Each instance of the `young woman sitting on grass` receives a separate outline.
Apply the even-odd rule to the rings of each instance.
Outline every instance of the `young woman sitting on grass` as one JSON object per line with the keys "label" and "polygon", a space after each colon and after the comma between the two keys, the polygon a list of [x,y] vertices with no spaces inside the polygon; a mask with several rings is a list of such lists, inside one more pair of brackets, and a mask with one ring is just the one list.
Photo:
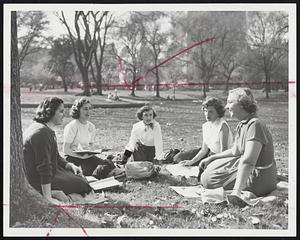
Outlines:
{"label": "young woman sitting on grass", "polygon": [[272,136],[264,123],[260,120],[256,114],[257,109],[257,105],[249,88],[237,88],[229,92],[226,108],[229,110],[230,115],[240,121],[236,129],[236,134],[234,144],[232,148],[220,153],[208,157],[202,160],[199,167],[205,170],[201,176],[201,184],[206,188],[212,189],[222,187],[226,190],[233,189],[233,193],[227,197],[230,203],[245,207],[246,203],[240,195],[242,190],[250,191],[259,197],[267,194],[276,189],[277,179],[277,170],[274,158],[274,153]]}
{"label": "young woman sitting on grass", "polygon": [[162,161],[164,157],[163,150],[163,145],[161,129],[160,124],[155,120],[156,114],[152,107],[146,105],[139,109],[136,113],[137,117],[140,121],[134,124],[132,129],[130,138],[129,142],[125,148],[125,151],[122,157],[122,163],[125,164],[130,156],[133,155],[133,161],[147,161],[154,162],[154,160]]}
{"label": "young woman sitting on grass", "polygon": [[202,126],[203,141],[201,149],[194,149],[183,152],[180,152],[174,156],[174,162],[179,162],[184,165],[191,166],[198,165],[201,160],[206,157],[213,154],[219,153],[226,150],[231,147],[232,143],[232,134],[230,128],[227,123],[223,117],[225,112],[224,104],[223,106],[222,101],[214,97],[207,97],[202,105],[202,109],[204,113],[205,117],[207,121]]}
{"label": "young woman sitting on grass", "polygon": [[[95,141],[95,137],[96,131],[95,125],[89,121],[90,115],[91,104],[88,99],[83,97],[75,100],[74,104],[72,105],[70,113],[73,120],[65,126],[64,131],[63,151],[66,156],[66,160],[73,163],[77,166],[80,166],[85,176],[89,176],[93,175],[99,179],[104,178],[115,168],[112,162],[106,161],[101,159],[96,156],[87,153],[83,155],[76,153],[76,151],[81,150],[91,150]],[[99,171],[94,172],[99,165]]]}
{"label": "young woman sitting on grass", "polygon": [[82,174],[81,169],[64,159],[59,153],[55,134],[54,127],[62,124],[64,115],[64,108],[63,101],[56,97],[48,97],[41,103],[39,105],[36,111],[36,116],[34,117],[34,121],[24,133],[23,138],[23,147],[26,175],[29,182],[35,189],[42,193],[45,198],[54,204],[59,204],[60,202],[53,198],[51,191],[54,190],[62,190],[66,195],[72,193],[78,193],[83,196],[88,193],[90,193],[92,189],[81,175]]}

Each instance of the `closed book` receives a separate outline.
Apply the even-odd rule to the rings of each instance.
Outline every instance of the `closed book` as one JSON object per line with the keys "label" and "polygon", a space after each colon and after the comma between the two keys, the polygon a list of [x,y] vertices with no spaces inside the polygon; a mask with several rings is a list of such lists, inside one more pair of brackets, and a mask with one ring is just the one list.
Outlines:
{"label": "closed book", "polygon": [[121,186],[122,186],[122,182],[120,182],[113,177],[108,177],[110,178],[107,178],[96,181],[89,183],[90,185],[95,191],[105,189]]}

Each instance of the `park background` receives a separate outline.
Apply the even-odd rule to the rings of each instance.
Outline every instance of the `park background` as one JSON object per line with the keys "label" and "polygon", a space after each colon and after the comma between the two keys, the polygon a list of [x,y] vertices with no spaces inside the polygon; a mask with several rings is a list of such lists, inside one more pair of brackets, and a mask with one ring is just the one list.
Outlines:
{"label": "park background", "polygon": [[[159,114],[158,118],[164,133],[165,150],[174,147],[187,149],[201,144],[201,126],[204,120],[201,110],[201,102],[206,95],[217,96],[226,101],[228,90],[238,86],[244,86],[252,88],[260,106],[259,114],[268,125],[273,135],[275,146],[275,156],[280,172],[287,173],[288,167],[288,91],[288,29],[287,14],[283,12],[202,12],[175,12],[171,14],[163,12],[129,12],[112,22],[105,46],[101,50],[101,32],[110,21],[113,12],[77,12],[72,16],[83,22],[80,26],[81,35],[86,37],[78,42],[75,35],[67,32],[58,38],[52,38],[44,34],[50,12],[18,12],[18,25],[18,32],[23,32],[38,22],[40,32],[36,32],[28,39],[32,29],[23,35],[18,35],[19,57],[23,52],[24,57],[20,64],[21,104],[32,103],[37,104],[45,96],[60,96],[67,103],[71,104],[75,98],[81,95],[89,96],[94,104],[106,104],[105,108],[94,108],[91,121],[95,123],[98,130],[99,145],[107,144],[117,151],[123,148],[127,141],[132,124],[136,121],[135,116],[136,108],[131,108],[129,104],[151,102]],[[99,209],[77,209],[72,212],[79,220],[81,224],[91,227],[172,228],[251,228],[287,229],[288,209],[285,196],[280,197],[273,206],[264,206],[245,210],[226,208],[215,206],[199,206],[199,202],[191,200],[187,201],[171,192],[167,185],[185,185],[194,184],[193,180],[177,179],[163,174],[153,181],[129,182],[124,191],[108,192],[112,199],[120,199],[128,204],[148,204],[161,201],[170,204],[180,204],[185,209],[177,210],[152,210],[112,209],[108,213]],[[78,224],[63,219],[55,223],[50,221],[50,217],[36,216],[24,222],[17,222],[14,227],[61,227],[78,226]],[[194,43],[208,37],[217,37],[212,41],[203,43],[158,67],[160,63]],[[96,20],[94,16],[103,17],[99,31],[87,32],[85,20]],[[23,107],[22,112],[22,130],[29,125],[35,109]],[[107,94],[117,88],[120,98],[117,103],[107,102]],[[128,108],[108,108],[120,102],[128,103]],[[260,224],[251,224],[250,216],[259,216]],[[237,121],[228,119],[233,131]],[[58,139],[62,139],[62,125],[57,132]],[[29,48],[26,55],[22,50],[25,44]],[[65,125],[71,119],[66,111]],[[62,142],[58,140],[60,149]]]}

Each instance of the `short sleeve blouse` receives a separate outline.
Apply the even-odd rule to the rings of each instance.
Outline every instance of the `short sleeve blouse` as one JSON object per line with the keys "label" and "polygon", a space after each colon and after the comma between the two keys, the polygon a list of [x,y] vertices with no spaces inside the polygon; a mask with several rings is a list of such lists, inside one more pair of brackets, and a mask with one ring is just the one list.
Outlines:
{"label": "short sleeve blouse", "polygon": [[246,144],[249,141],[257,141],[262,144],[262,148],[256,163],[256,166],[266,166],[270,164],[274,161],[274,152],[272,136],[264,123],[255,116],[251,116],[249,119],[239,122],[236,133],[234,146],[233,149],[233,153],[236,155],[243,155],[245,150]]}
{"label": "short sleeve blouse", "polygon": [[69,123],[65,126],[64,131],[64,142],[66,143],[70,143],[71,145],[71,149],[74,150],[78,150],[87,149],[90,143],[94,143],[95,139],[95,135],[96,129],[94,124],[88,121],[86,124],[82,124],[79,120],[75,119]]}

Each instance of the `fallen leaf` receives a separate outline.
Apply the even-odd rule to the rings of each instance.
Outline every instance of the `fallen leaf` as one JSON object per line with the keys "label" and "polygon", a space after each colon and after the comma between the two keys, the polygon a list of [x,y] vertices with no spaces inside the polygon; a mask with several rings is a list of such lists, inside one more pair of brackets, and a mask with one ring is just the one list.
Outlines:
{"label": "fallen leaf", "polygon": [[127,224],[124,220],[126,216],[125,214],[117,218],[117,225],[123,227],[127,227]]}
{"label": "fallen leaf", "polygon": [[272,224],[273,228],[278,229],[282,229],[282,227],[280,225],[276,224]]}
{"label": "fallen leaf", "polygon": [[241,211],[244,211],[250,208],[250,206],[248,205],[244,207],[244,209],[243,207]]}
{"label": "fallen leaf", "polygon": [[256,213],[251,214],[254,216],[262,216],[266,213],[260,212]]}
{"label": "fallen leaf", "polygon": [[157,217],[155,215],[148,212],[146,214],[147,217],[153,220],[157,219]]}
{"label": "fallen leaf", "polygon": [[260,219],[256,217],[252,216],[250,216],[249,219],[250,219],[252,224],[255,225],[256,225],[260,223]]}
{"label": "fallen leaf", "polygon": [[223,218],[223,214],[219,214],[215,217],[218,219],[219,219]]}
{"label": "fallen leaf", "polygon": [[217,221],[217,217],[213,216],[211,219],[212,222],[216,222]]}
{"label": "fallen leaf", "polygon": [[191,211],[191,213],[195,214],[196,213],[196,209],[194,207]]}

